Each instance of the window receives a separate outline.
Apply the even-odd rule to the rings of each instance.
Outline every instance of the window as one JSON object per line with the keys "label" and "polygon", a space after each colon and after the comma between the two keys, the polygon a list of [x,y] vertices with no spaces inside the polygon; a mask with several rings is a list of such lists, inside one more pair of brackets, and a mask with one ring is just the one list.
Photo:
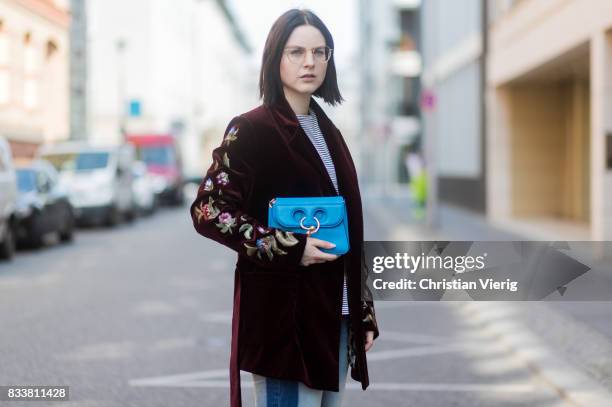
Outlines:
{"label": "window", "polygon": [[9,51],[10,51],[8,34],[3,30],[4,25],[2,20],[0,20],[0,67],[6,67],[9,63]]}
{"label": "window", "polygon": [[36,174],[34,170],[30,169],[19,169],[16,171],[17,181],[17,186],[19,191],[24,192],[34,191],[36,188]]}
{"label": "window", "polygon": [[58,49],[58,47],[56,43],[52,40],[48,40],[46,46],[46,58],[49,59],[54,55],[55,55]]}
{"label": "window", "polygon": [[150,165],[171,165],[176,162],[173,147],[168,145],[169,146],[152,146],[140,147],[137,151],[137,155],[138,159]]}
{"label": "window", "polygon": [[38,79],[32,78],[27,78],[24,83],[24,106],[28,109],[34,109],[38,107],[39,103],[39,83]]}
{"label": "window", "polygon": [[10,77],[8,69],[4,68],[0,68],[0,104],[8,104],[10,101]]}
{"label": "window", "polygon": [[418,24],[419,20],[419,17],[416,10],[401,10],[399,14],[400,22],[400,31],[399,48],[403,51],[412,51],[417,50],[419,37],[418,38],[419,29],[420,29]]}
{"label": "window", "polygon": [[29,32],[24,35],[24,73],[25,75],[23,89],[23,103],[25,108],[30,110],[35,109],[39,106],[39,85],[38,70],[39,70],[36,49],[33,43],[31,33]]}
{"label": "window", "polygon": [[24,38],[24,70],[26,75],[36,74],[38,67],[38,62],[35,48],[31,40],[31,34],[27,33]]}
{"label": "window", "polygon": [[419,83],[417,78],[401,77],[400,79],[401,83],[400,87],[401,91],[399,107],[399,115],[415,116],[419,116]]}
{"label": "window", "polygon": [[49,154],[43,157],[44,159],[50,162],[58,171],[63,172],[85,171],[105,168],[108,166],[110,155],[108,152],[82,152],[80,153],[65,153]]}

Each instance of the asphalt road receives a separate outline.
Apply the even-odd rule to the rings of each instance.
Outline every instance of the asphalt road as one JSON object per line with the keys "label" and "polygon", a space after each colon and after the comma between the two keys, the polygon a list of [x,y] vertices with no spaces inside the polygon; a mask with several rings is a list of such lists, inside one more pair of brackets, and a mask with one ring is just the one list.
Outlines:
{"label": "asphalt road", "polygon": [[[228,406],[228,370],[232,287],[235,256],[229,249],[195,234],[186,207],[163,211],[152,217],[113,229],[81,229],[72,245],[53,245],[40,251],[22,252],[10,263],[0,264],[0,385],[70,385],[71,402],[47,403],[53,406],[101,407],[106,406],[180,407],[185,406]],[[549,407],[567,405],[557,392],[502,345],[484,327],[475,325],[461,303],[427,303],[381,302],[376,307],[382,335],[368,355],[372,385],[365,393],[358,384],[349,378],[345,406],[528,406]],[[253,405],[249,373],[243,373],[243,398],[247,407]],[[371,219],[366,218],[367,239],[380,239],[383,235]],[[4,402],[8,406],[43,406],[45,402]]]}

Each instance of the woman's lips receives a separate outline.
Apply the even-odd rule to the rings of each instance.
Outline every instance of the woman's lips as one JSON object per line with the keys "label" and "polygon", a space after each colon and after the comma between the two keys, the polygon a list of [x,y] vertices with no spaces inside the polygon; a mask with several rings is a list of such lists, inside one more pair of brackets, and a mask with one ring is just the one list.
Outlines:
{"label": "woman's lips", "polygon": [[300,79],[307,81],[311,81],[315,79],[316,77],[313,75],[303,75],[305,76],[301,76]]}

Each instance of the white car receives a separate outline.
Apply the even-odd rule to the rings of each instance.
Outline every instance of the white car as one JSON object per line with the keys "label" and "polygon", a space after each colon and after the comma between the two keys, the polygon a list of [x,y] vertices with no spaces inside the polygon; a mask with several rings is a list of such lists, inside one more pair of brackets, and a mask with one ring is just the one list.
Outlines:
{"label": "white car", "polygon": [[126,145],[109,147],[95,146],[83,143],[68,142],[59,144],[41,146],[38,152],[39,157],[52,163],[60,173],[60,183],[67,191],[77,219],[81,223],[103,223],[111,226],[119,223],[121,219],[132,220],[135,212],[132,185],[133,178],[132,167],[134,156],[134,148],[130,145]]}
{"label": "white car", "polygon": [[151,215],[157,208],[157,196],[153,177],[148,173],[146,164],[140,160],[133,163],[133,186],[134,202],[136,207],[140,214]]}
{"label": "white car", "polygon": [[17,192],[17,188],[15,171],[13,166],[11,149],[5,138],[0,137],[0,259],[11,259],[15,250],[15,238],[16,222],[15,213]]}

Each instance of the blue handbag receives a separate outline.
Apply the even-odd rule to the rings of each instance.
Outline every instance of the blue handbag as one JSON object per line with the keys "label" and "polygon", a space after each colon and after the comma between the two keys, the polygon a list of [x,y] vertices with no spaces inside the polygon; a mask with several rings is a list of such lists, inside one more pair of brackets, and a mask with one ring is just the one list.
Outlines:
{"label": "blue handbag", "polygon": [[296,233],[304,233],[315,238],[335,243],[335,247],[331,249],[319,249],[327,253],[341,255],[349,251],[348,223],[345,202],[343,196],[327,196],[325,197],[280,197],[272,199],[269,204],[268,215],[268,226]]}

